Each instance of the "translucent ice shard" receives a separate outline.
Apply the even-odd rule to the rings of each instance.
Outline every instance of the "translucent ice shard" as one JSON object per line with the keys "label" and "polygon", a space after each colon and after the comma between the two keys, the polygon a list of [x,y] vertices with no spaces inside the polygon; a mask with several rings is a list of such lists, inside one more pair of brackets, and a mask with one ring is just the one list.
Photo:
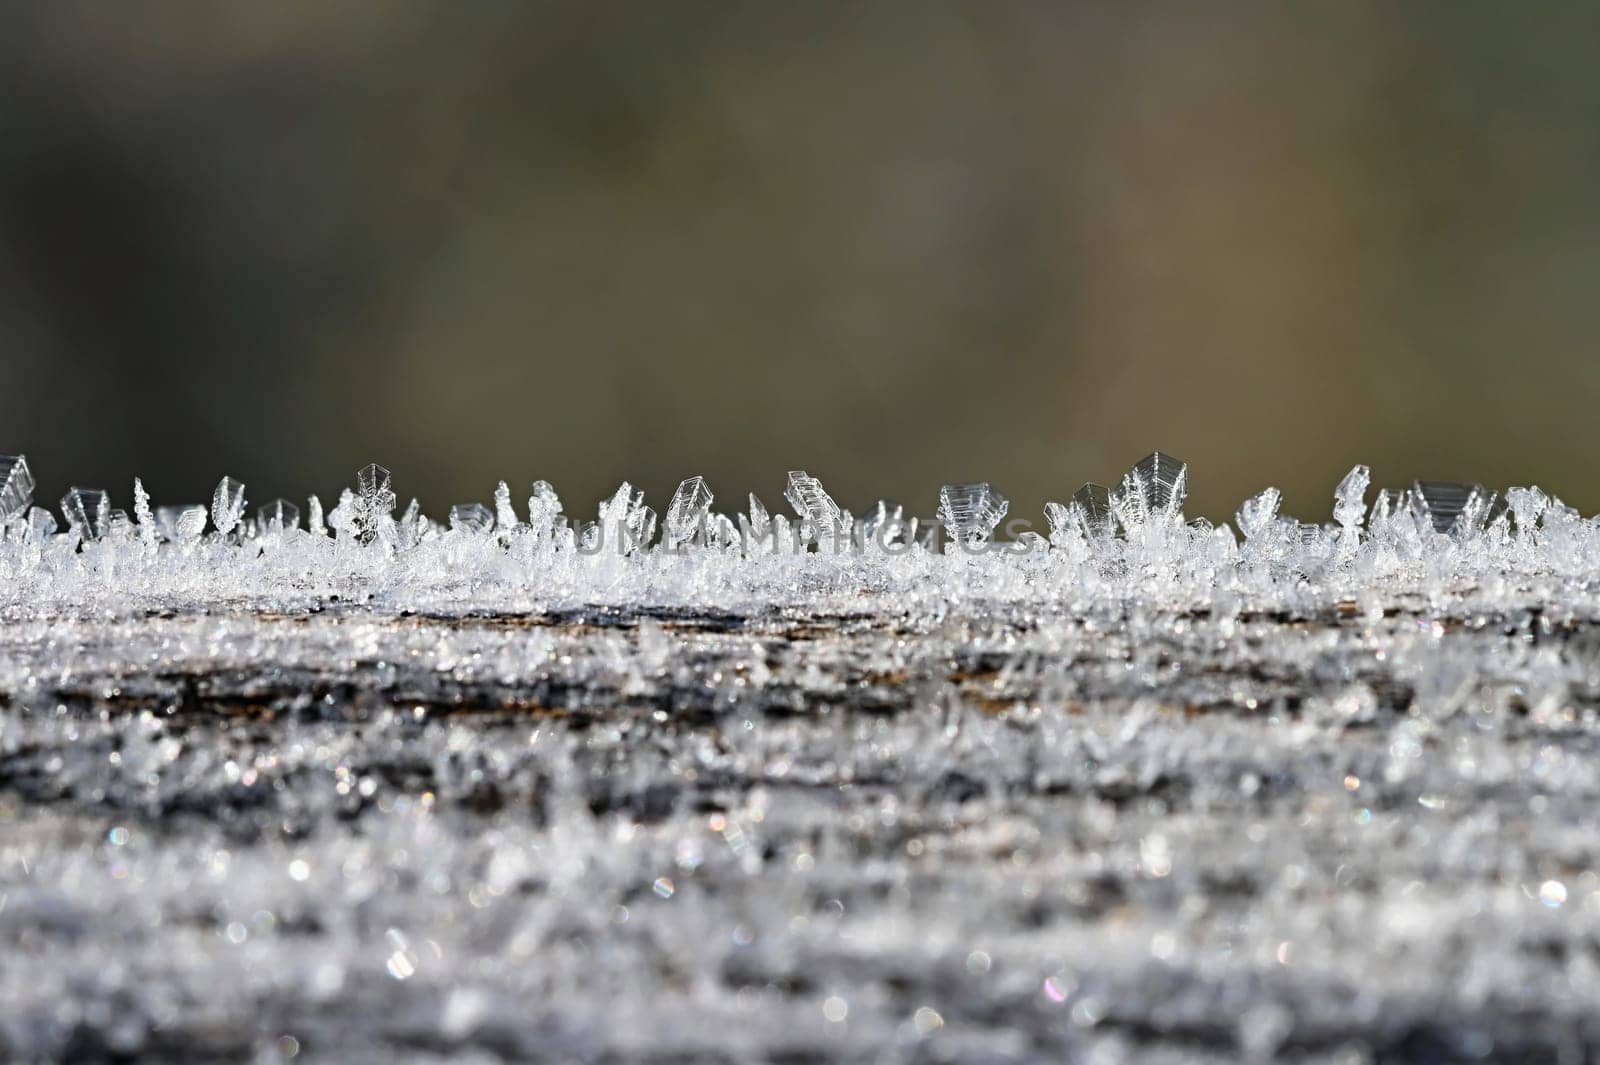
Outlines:
{"label": "translucent ice shard", "polygon": [[21,455],[0,455],[0,525],[26,513],[31,504],[35,483],[25,457]]}
{"label": "translucent ice shard", "polygon": [[314,536],[325,537],[328,531],[325,520],[323,508],[320,499],[315,493],[308,497],[307,525],[309,532]]}
{"label": "translucent ice shard", "polygon": [[1550,498],[1536,486],[1531,487],[1513,487],[1506,492],[1507,502],[1519,534],[1525,536],[1530,535],[1550,505]]}
{"label": "translucent ice shard", "polygon": [[449,528],[453,531],[477,534],[486,534],[493,529],[495,522],[494,516],[487,506],[479,502],[452,505],[449,515]]}
{"label": "translucent ice shard", "polygon": [[882,548],[910,543],[915,534],[915,519],[906,520],[903,505],[892,500],[880,500],[872,511],[863,519],[862,530],[866,541]]}
{"label": "translucent ice shard", "polygon": [[987,542],[1008,510],[1009,502],[986,482],[980,483],[947,485],[941,488],[938,515],[954,541],[968,545],[975,545]]}
{"label": "translucent ice shard", "polygon": [[1187,467],[1183,462],[1159,452],[1154,452],[1134,466],[1123,479],[1113,499],[1113,504],[1119,520],[1126,527],[1140,526],[1153,519],[1175,521],[1180,518],[1187,491]]}
{"label": "translucent ice shard", "polygon": [[108,494],[101,490],[73,487],[62,499],[61,508],[70,528],[86,542],[101,539],[110,528],[111,510]]}
{"label": "translucent ice shard", "polygon": [[150,500],[140,478],[135,477],[133,486],[134,504],[134,514],[137,524],[137,530],[140,540],[148,546],[152,546],[157,542],[158,533],[150,506]]}
{"label": "translucent ice shard", "polygon": [[280,498],[259,507],[256,514],[257,522],[263,532],[280,531],[297,528],[300,520],[300,513],[297,505],[287,500]]}
{"label": "translucent ice shard", "polygon": [[1098,483],[1088,482],[1081,486],[1068,504],[1068,520],[1076,522],[1082,534],[1087,538],[1100,538],[1110,536],[1113,531],[1113,515],[1109,490]]}
{"label": "translucent ice shard", "polygon": [[540,537],[545,537],[552,533],[561,514],[561,504],[555,489],[547,480],[537,480],[532,483],[530,496],[528,500],[529,524],[535,534]]}
{"label": "translucent ice shard", "polygon": [[394,530],[392,513],[396,503],[390,470],[372,462],[358,471],[354,519],[354,529],[357,539],[365,544],[381,541],[388,542],[392,539]]}
{"label": "translucent ice shard", "polygon": [[48,510],[41,507],[33,506],[28,509],[26,517],[29,527],[29,535],[36,542],[53,535],[57,532],[59,525],[54,515]]}
{"label": "translucent ice shard", "polygon": [[242,519],[245,506],[245,484],[225,475],[217,485],[214,493],[211,512],[212,523],[219,533],[225,536],[233,532]]}
{"label": "translucent ice shard", "polygon": [[519,523],[511,499],[511,495],[508,483],[500,480],[494,492],[495,520],[497,530],[502,533],[507,533],[514,529]]}
{"label": "translucent ice shard", "polygon": [[163,506],[155,509],[154,519],[157,530],[162,540],[181,545],[198,540],[204,529],[207,517],[206,507],[198,504]]}
{"label": "translucent ice shard", "polygon": [[1370,468],[1358,464],[1351,469],[1340,482],[1336,489],[1333,513],[1336,523],[1346,530],[1353,532],[1359,531],[1366,513],[1365,496],[1371,481]]}
{"label": "translucent ice shard", "polygon": [[785,497],[802,521],[802,534],[806,539],[821,542],[825,540],[837,540],[842,530],[842,511],[818,480],[802,470],[789,471]]}
{"label": "translucent ice shard", "polygon": [[749,496],[749,515],[748,528],[749,536],[757,540],[764,540],[769,536],[771,529],[771,520],[768,509],[755,493],[751,492]]}
{"label": "translucent ice shard", "polygon": [[715,498],[702,476],[696,475],[680,483],[669,505],[663,528],[663,542],[669,548],[674,548],[690,542],[701,530]]}
{"label": "translucent ice shard", "polygon": [[1236,514],[1236,520],[1240,530],[1247,539],[1256,539],[1272,527],[1276,520],[1281,500],[1281,493],[1275,487],[1269,487],[1241,504]]}
{"label": "translucent ice shard", "polygon": [[656,519],[655,511],[644,504],[644,492],[624,481],[610,499],[602,503],[599,509],[602,544],[623,554],[628,554],[647,545],[654,534]]}
{"label": "translucent ice shard", "polygon": [[1471,531],[1481,527],[1487,519],[1495,495],[1479,483],[1441,481],[1414,481],[1411,492],[1411,501],[1419,520],[1429,523],[1437,533],[1459,533]]}

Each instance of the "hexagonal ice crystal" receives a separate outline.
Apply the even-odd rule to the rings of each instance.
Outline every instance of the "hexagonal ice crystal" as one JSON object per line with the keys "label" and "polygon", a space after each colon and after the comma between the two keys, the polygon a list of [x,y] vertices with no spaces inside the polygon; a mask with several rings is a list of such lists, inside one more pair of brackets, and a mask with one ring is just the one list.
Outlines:
{"label": "hexagonal ice crystal", "polygon": [[1241,504],[1236,514],[1236,520],[1240,530],[1247,539],[1255,539],[1274,525],[1280,505],[1281,495],[1278,489],[1269,487]]}
{"label": "hexagonal ice crystal", "polygon": [[263,532],[275,528],[280,531],[299,527],[300,512],[297,505],[287,500],[280,498],[258,507],[256,516],[257,522]]}
{"label": "hexagonal ice crystal", "polygon": [[1098,483],[1088,482],[1081,486],[1068,504],[1069,520],[1076,521],[1083,535],[1087,538],[1107,537],[1111,535],[1114,523],[1109,490]]}
{"label": "hexagonal ice crystal", "polygon": [[245,505],[245,484],[225,475],[219,482],[214,493],[211,512],[212,523],[218,531],[225,536],[231,533],[237,527],[243,516]]}
{"label": "hexagonal ice crystal", "polygon": [[73,487],[61,500],[61,510],[70,527],[85,541],[100,540],[110,528],[111,510],[108,494],[102,490]]}
{"label": "hexagonal ice crystal", "polygon": [[198,539],[203,532],[207,516],[206,508],[198,504],[161,506],[155,509],[154,518],[156,529],[160,537],[169,542],[181,544]]}
{"label": "hexagonal ice crystal", "polygon": [[700,530],[715,499],[703,476],[696,475],[680,483],[669,505],[663,528],[663,539],[666,546],[672,548],[690,542]]}
{"label": "hexagonal ice crystal", "polygon": [[25,457],[21,455],[0,455],[0,525],[23,515],[31,504],[35,483]]}
{"label": "hexagonal ice crystal", "polygon": [[1172,520],[1180,518],[1187,491],[1187,467],[1181,461],[1159,452],[1154,452],[1134,466],[1123,479],[1113,500],[1119,518],[1125,526],[1141,525],[1153,518]]}
{"label": "hexagonal ice crystal", "polygon": [[840,531],[842,516],[840,508],[826,491],[819,480],[802,470],[789,471],[785,498],[804,523],[803,534],[814,540],[837,537]]}
{"label": "hexagonal ice crystal", "polygon": [[954,540],[967,544],[978,544],[989,540],[995,529],[1008,511],[1008,501],[986,482],[980,483],[947,485],[941,488],[938,516]]}
{"label": "hexagonal ice crystal", "polygon": [[494,528],[495,517],[488,507],[479,502],[452,505],[449,515],[449,528],[453,531],[477,534],[486,534]]}
{"label": "hexagonal ice crystal", "polygon": [[1496,495],[1479,483],[1420,480],[1413,482],[1411,494],[1412,505],[1419,519],[1428,522],[1437,533],[1466,532],[1483,526]]}

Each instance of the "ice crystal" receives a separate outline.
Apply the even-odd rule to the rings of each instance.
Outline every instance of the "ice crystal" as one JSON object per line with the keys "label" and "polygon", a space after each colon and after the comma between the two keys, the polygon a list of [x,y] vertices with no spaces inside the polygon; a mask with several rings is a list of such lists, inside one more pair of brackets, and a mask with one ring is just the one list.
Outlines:
{"label": "ice crystal", "polygon": [[0,525],[25,514],[31,504],[35,483],[25,456],[20,455],[0,455]]}
{"label": "ice crystal", "polygon": [[101,490],[73,487],[62,499],[61,508],[70,528],[85,541],[95,541],[101,539],[110,528],[111,510],[108,494]]}
{"label": "ice crystal", "polygon": [[299,507],[288,500],[280,498],[258,507],[256,521],[263,532],[273,531],[278,532],[298,528],[300,517]]}
{"label": "ice crystal", "polygon": [[1444,533],[1467,532],[1481,526],[1486,516],[1490,500],[1489,494],[1482,484],[1445,481],[1419,481],[1412,483],[1411,501],[1419,520],[1431,526],[1435,532]]}
{"label": "ice crystal", "polygon": [[1130,529],[1143,526],[1153,520],[1159,523],[1171,523],[1181,518],[1183,504],[1187,495],[1187,468],[1185,464],[1160,452],[1154,452],[1138,463],[1123,479],[1117,493],[1112,498],[1113,507],[1121,524]]}
{"label": "ice crystal", "polygon": [[843,529],[843,515],[840,508],[826,491],[819,480],[802,470],[789,472],[785,498],[802,522],[802,537],[811,542],[837,541]]}
{"label": "ice crystal", "polygon": [[[1407,491],[1383,490],[1363,514],[1370,476],[1365,467],[1352,469],[1333,494],[1333,518],[1281,515],[1277,490],[1268,488],[1238,506],[1235,529],[1182,518],[1186,467],[1157,452],[1128,472],[1114,494],[1087,484],[1066,504],[1047,504],[1048,541],[985,483],[945,486],[936,504],[945,540],[995,548],[959,570],[938,567],[940,525],[921,524],[911,508],[882,499],[856,523],[808,473],[794,471],[784,492],[799,518],[771,514],[752,493],[747,516],[720,515],[705,481],[690,477],[674,496],[661,530],[641,491],[626,482],[600,506],[597,523],[569,517],[547,482],[533,484],[526,523],[511,511],[509,486],[496,489],[497,509],[462,503],[437,523],[414,501],[395,519],[391,478],[379,465],[361,470],[324,521],[312,496],[308,532],[301,532],[296,504],[276,499],[243,522],[244,485],[224,477],[209,510],[217,534],[204,539],[205,509],[167,505],[152,509],[142,481],[136,482],[131,523],[97,490],[74,489],[60,507],[75,540],[59,536],[38,507],[8,524],[0,541],[0,598],[20,608],[34,603],[164,606],[174,603],[367,601],[415,610],[516,603],[518,610],[645,599],[659,604],[832,602],[839,608],[865,595],[924,606],[948,599],[1051,602],[1061,595],[1082,608],[1131,600],[1197,609],[1311,610],[1334,602],[1475,601],[1548,580],[1584,580],[1600,563],[1600,527],[1538,488],[1510,488],[1502,497],[1478,484],[1418,481]],[[690,541],[706,548],[672,559]]]}
{"label": "ice crystal", "polygon": [[499,481],[494,492],[495,523],[497,531],[503,534],[508,533],[513,530],[520,524],[513,506],[509,484],[505,481]]}
{"label": "ice crystal", "polygon": [[396,502],[390,471],[374,462],[359,470],[353,517],[353,528],[357,537],[362,543],[391,542],[395,535],[393,512]]}
{"label": "ice crystal", "polygon": [[714,497],[704,478],[697,475],[681,482],[668,507],[663,529],[663,540],[666,547],[675,548],[688,543],[703,531]]}
{"label": "ice crystal", "polygon": [[154,515],[155,525],[161,540],[183,547],[191,546],[199,540],[203,533],[207,518],[206,508],[198,504],[185,505],[167,505],[156,508]]}
{"label": "ice crystal", "polygon": [[1068,505],[1071,519],[1086,538],[1108,537],[1113,530],[1114,518],[1109,490],[1098,483],[1088,482],[1081,486],[1074,494]]}
{"label": "ice crystal", "polygon": [[218,484],[214,492],[211,513],[212,523],[219,533],[226,537],[236,529],[243,517],[246,502],[244,484],[230,477],[224,476]]}
{"label": "ice crystal", "polygon": [[453,505],[449,513],[449,530],[474,534],[486,534],[493,529],[495,522],[494,514],[480,502]]}
{"label": "ice crystal", "polygon": [[1256,539],[1273,526],[1277,519],[1281,496],[1278,489],[1269,487],[1242,503],[1235,517],[1240,530],[1247,539]]}
{"label": "ice crystal", "polygon": [[957,542],[969,545],[981,544],[988,541],[1010,507],[1008,501],[988,484],[984,483],[947,485],[941,489],[938,513],[939,519]]}
{"label": "ice crystal", "polygon": [[754,492],[750,492],[748,498],[748,518],[749,536],[755,540],[764,540],[769,536],[771,529],[771,519],[767,507]]}
{"label": "ice crystal", "polygon": [[158,532],[151,509],[149,496],[140,479],[136,477],[133,484],[134,506],[134,514],[140,539],[148,546],[152,546],[157,542]]}
{"label": "ice crystal", "polygon": [[1370,469],[1364,465],[1355,465],[1345,476],[1336,488],[1333,514],[1336,522],[1348,532],[1358,531],[1366,514],[1365,496],[1371,481]]}

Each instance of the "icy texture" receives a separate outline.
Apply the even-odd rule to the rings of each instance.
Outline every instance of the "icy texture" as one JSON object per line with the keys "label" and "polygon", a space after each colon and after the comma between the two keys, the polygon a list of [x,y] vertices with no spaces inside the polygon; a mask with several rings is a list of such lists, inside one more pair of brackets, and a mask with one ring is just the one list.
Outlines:
{"label": "icy texture", "polygon": [[25,457],[21,455],[0,455],[0,525],[24,515],[31,504],[35,483]]}
{"label": "icy texture", "polygon": [[[1586,1060],[1600,1050],[1592,944],[1600,937],[1600,581],[1600,526],[1542,490],[1444,492],[1430,484],[1379,493],[1365,522],[1366,471],[1332,492],[1334,524],[1281,514],[1275,491],[1240,509],[1251,538],[1182,515],[1183,466],[1163,456],[1133,470],[1103,507],[1053,505],[1048,543],[1029,530],[956,558],[916,536],[905,507],[884,500],[840,549],[809,544],[752,498],[748,529],[708,510],[704,545],[664,551],[642,492],[624,484],[587,526],[535,485],[528,523],[499,524],[483,503],[453,508],[447,528],[360,479],[323,523],[270,536],[271,515],[242,524],[228,491],[209,535],[204,507],[153,509],[158,545],[140,539],[148,500],[121,534],[103,492],[68,494],[66,535],[37,507],[0,536],[0,959],[0,1060],[238,1060],[911,1061]],[[788,496],[805,523],[845,524],[845,512],[803,473]]]}
{"label": "icy texture", "polygon": [[985,483],[948,485],[941,488],[938,512],[939,519],[957,542],[970,546],[987,542],[1009,509],[1009,502],[989,485]]}

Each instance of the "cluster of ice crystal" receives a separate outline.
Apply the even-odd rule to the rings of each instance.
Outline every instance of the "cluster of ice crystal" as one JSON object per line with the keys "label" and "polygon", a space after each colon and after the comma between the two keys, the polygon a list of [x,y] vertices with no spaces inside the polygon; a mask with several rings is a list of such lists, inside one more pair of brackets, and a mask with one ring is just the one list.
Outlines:
{"label": "cluster of ice crystal", "polygon": [[1593,943],[1600,939],[1600,852],[1591,827],[1600,784],[1600,526],[1538,489],[1423,482],[1374,494],[1363,466],[1336,487],[1330,523],[1287,516],[1271,488],[1240,504],[1234,528],[1184,516],[1188,469],[1157,453],[1108,489],[1092,484],[1045,508],[1050,537],[1037,536],[988,484],[947,486],[932,521],[883,499],[856,520],[808,473],[789,475],[784,515],[750,494],[745,515],[724,514],[703,478],[683,482],[661,518],[631,484],[579,517],[543,482],[452,507],[444,524],[397,500],[389,471],[369,465],[326,514],[318,498],[247,508],[243,484],[225,477],[210,505],[155,505],[135,481],[129,517],[106,492],[74,488],[55,515],[33,504],[26,461],[0,458],[0,957],[0,1060],[1098,1061],[1580,1061],[1600,1050]]}
{"label": "cluster of ice crystal", "polygon": [[1136,464],[1113,490],[1087,483],[1065,503],[1047,503],[1048,539],[1033,530],[989,483],[947,485],[931,521],[883,499],[858,520],[804,470],[789,473],[784,493],[794,515],[772,514],[755,494],[738,517],[715,510],[716,496],[702,476],[684,480],[659,519],[640,490],[625,483],[588,518],[568,514],[549,482],[534,482],[522,513],[505,481],[493,491],[493,504],[457,503],[442,523],[424,514],[415,500],[397,515],[393,478],[382,465],[365,466],[325,518],[321,502],[276,499],[247,513],[245,484],[229,476],[218,482],[209,510],[197,504],[153,506],[142,482],[134,482],[132,518],[103,489],[73,488],[59,504],[64,526],[32,501],[33,477],[23,456],[0,457],[0,504],[5,533],[0,549],[0,602],[14,610],[175,608],[220,603],[282,608],[339,598],[397,610],[529,610],[604,603],[754,607],[851,601],[863,595],[889,596],[908,609],[939,609],[952,598],[1004,602],[1122,602],[1131,598],[1177,609],[1315,610],[1343,602],[1377,610],[1404,600],[1482,604],[1560,584],[1564,603],[1590,603],[1589,575],[1600,561],[1600,525],[1537,488],[1512,488],[1502,496],[1478,484],[1424,480],[1369,496],[1370,472],[1359,465],[1336,487],[1330,523],[1282,515],[1278,490],[1268,488],[1240,504],[1234,528],[1184,516],[1188,467],[1159,451]]}

